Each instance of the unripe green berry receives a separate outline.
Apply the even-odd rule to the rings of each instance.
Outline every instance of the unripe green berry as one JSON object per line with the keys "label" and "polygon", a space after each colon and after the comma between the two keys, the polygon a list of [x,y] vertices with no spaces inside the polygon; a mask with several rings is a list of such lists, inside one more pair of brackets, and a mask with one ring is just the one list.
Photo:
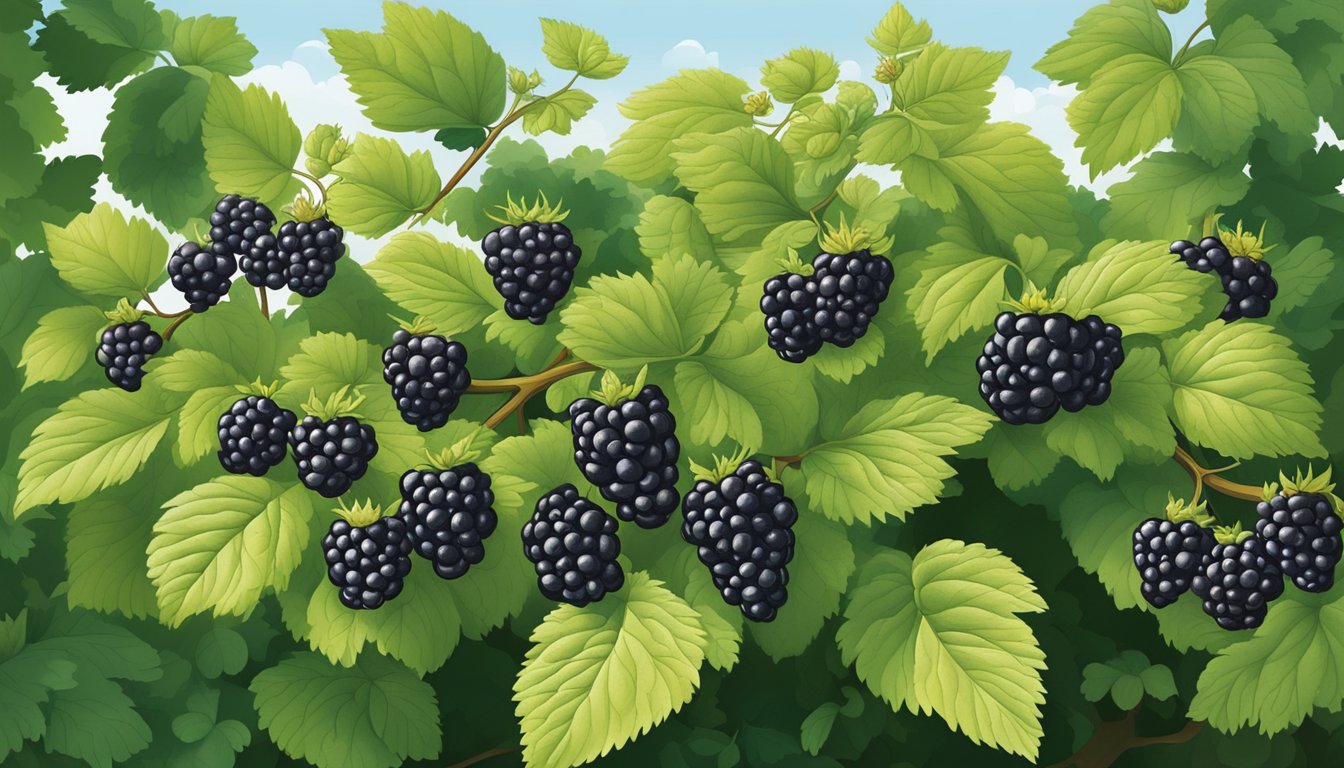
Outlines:
{"label": "unripe green berry", "polygon": [[877,65],[874,76],[877,81],[884,84],[891,84],[898,78],[903,68],[902,63],[894,58],[882,58]]}
{"label": "unripe green berry", "polygon": [[774,105],[768,93],[763,91],[749,95],[745,100],[744,107],[744,111],[756,117],[763,117],[768,115],[773,111]]}

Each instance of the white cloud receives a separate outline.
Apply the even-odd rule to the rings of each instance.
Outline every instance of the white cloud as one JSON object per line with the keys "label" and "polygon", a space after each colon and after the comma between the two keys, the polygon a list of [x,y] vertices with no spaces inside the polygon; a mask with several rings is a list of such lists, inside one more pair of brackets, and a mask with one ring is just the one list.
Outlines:
{"label": "white cloud", "polygon": [[662,61],[663,68],[674,70],[715,67],[719,67],[719,56],[717,52],[708,52],[698,40],[688,39],[680,42],[663,54]]}
{"label": "white cloud", "polygon": [[839,80],[861,80],[864,75],[862,64],[854,60],[844,60],[839,63]]}

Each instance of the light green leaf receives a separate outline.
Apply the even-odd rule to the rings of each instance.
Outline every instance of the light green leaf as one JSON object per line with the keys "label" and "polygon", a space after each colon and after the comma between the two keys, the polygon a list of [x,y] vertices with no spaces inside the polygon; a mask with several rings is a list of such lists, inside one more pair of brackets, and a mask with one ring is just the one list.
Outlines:
{"label": "light green leaf", "polygon": [[226,77],[211,78],[201,130],[207,168],[217,189],[280,204],[287,202],[299,191],[300,185],[292,173],[302,145],[302,136],[278,94],[268,92],[257,84],[242,90]]}
{"label": "light green leaf", "polygon": [[71,377],[93,357],[91,351],[102,329],[110,323],[101,310],[94,306],[82,305],[55,309],[42,316],[37,327],[24,344],[19,366],[25,368],[24,390],[38,383],[49,381],[63,381]]}
{"label": "light green leaf", "polygon": [[688,254],[701,261],[710,261],[714,255],[714,247],[711,237],[695,207],[682,198],[659,195],[646,202],[636,227],[642,252],[651,259],[667,256],[677,257]]}
{"label": "light green leaf", "polygon": [[159,14],[151,3],[144,0],[66,0],[63,16],[70,25],[98,43],[150,53],[158,52],[164,44],[163,26]]}
{"label": "light green leaf", "polygon": [[283,592],[308,543],[313,510],[310,492],[298,484],[287,487],[262,478],[231,476],[207,482],[174,497],[163,506],[167,510],[154,527],[154,536],[148,551],[149,576],[155,584],[162,621],[174,627],[192,615],[209,611],[215,616],[248,614],[269,587]]}
{"label": "light green leaf", "polygon": [[946,344],[959,338],[966,333],[989,325],[1000,310],[1005,297],[1005,272],[1013,263],[1000,257],[977,253],[958,243],[944,242],[929,247],[927,256],[920,258],[915,268],[919,270],[919,280],[908,292],[908,305],[921,332],[926,361],[930,362]]}
{"label": "light green leaf", "polygon": [[[301,342],[301,351],[292,356],[281,370],[281,376],[286,382],[280,391],[296,402],[303,402],[311,389],[320,398],[325,398],[344,387],[350,387],[353,393],[361,387],[381,386],[381,349],[368,342],[357,339],[353,334],[329,333],[314,334]],[[371,392],[361,391],[367,398]]]}
{"label": "light green leaf", "polygon": [[179,349],[171,355],[153,360],[150,365],[156,385],[173,392],[190,393],[209,387],[248,384],[246,377],[231,365],[213,352],[197,349]]}
{"label": "light green leaf", "polygon": [[440,717],[433,687],[399,664],[375,654],[365,655],[354,669],[335,668],[315,653],[299,653],[258,674],[250,685],[261,727],[266,729],[277,745],[287,754],[325,768],[394,768],[409,759],[422,760],[438,757],[441,746]]}
{"label": "light green leaf", "polygon": [[895,56],[915,50],[928,43],[932,36],[932,30],[925,20],[915,20],[902,4],[894,3],[881,20],[868,39],[869,44],[880,53],[890,56]]}
{"label": "light green leaf", "polygon": [[1243,321],[1232,324],[1215,321],[1204,327],[1162,344],[1175,389],[1173,404],[1175,425],[1192,441],[1235,459],[1253,456],[1325,456],[1325,451],[1319,439],[1322,406],[1312,395],[1313,382],[1307,366],[1292,349],[1288,340],[1265,324]]}
{"label": "light green leaf", "polygon": [[227,17],[218,17],[207,15],[179,19],[174,27],[169,45],[169,51],[179,66],[196,66],[221,74],[236,76],[244,75],[251,71],[253,59],[259,51],[238,31],[235,19]]}
{"label": "light green leaf", "polygon": [[155,615],[157,611],[154,588],[148,577],[144,553],[150,540],[153,521],[140,505],[133,504],[119,494],[116,498],[89,499],[75,504],[68,513],[66,561],[68,572],[68,600],[71,606],[107,613],[119,613],[130,618],[142,618]]}
{"label": "light green leaf", "polygon": [[996,485],[1005,490],[1015,490],[1038,484],[1052,473],[1058,464],[1060,455],[1047,445],[1042,429],[1033,426],[1000,424],[990,430],[985,438],[988,468]]}
{"label": "light green leaf", "polygon": [[1113,0],[1108,4],[1094,6],[1076,20],[1066,39],[1052,46],[1034,67],[1052,79],[1066,84],[1075,82],[1086,89],[1095,73],[1109,63],[1128,55],[1138,54],[1153,58],[1170,61],[1172,54],[1172,42],[1170,32],[1150,0]]}
{"label": "light green leaf", "polygon": [[841,597],[855,568],[855,554],[842,525],[823,516],[815,511],[802,508],[793,529],[798,545],[794,559],[789,565],[789,602],[771,623],[750,622],[750,634],[763,651],[776,661],[804,654],[827,621],[839,611]]}
{"label": "light green leaf", "polygon": [[113,764],[125,761],[148,747],[153,734],[148,725],[136,710],[132,701],[118,684],[81,669],[75,676],[77,684],[74,688],[53,692],[48,717],[49,721],[44,741],[48,753],[57,753],[85,761],[94,768],[112,768]]}
{"label": "light green leaf", "polygon": [[163,270],[168,254],[168,241],[146,220],[134,217],[128,222],[121,213],[106,203],[100,203],[91,212],[77,215],[63,228],[47,223],[44,227],[52,263],[70,286],[86,295],[137,298],[151,287]]}
{"label": "light green leaf", "polygon": [[779,143],[764,132],[748,127],[714,135],[698,135],[676,142],[677,151],[672,156],[676,164],[676,175],[684,186],[696,193],[695,205],[707,229],[724,242],[743,241],[747,244],[754,244],[779,225],[808,217],[793,193],[793,163]]}
{"label": "light green leaf", "polygon": [[983,122],[988,116],[988,106],[993,98],[992,86],[1004,70],[1009,58],[1008,52],[989,52],[973,47],[950,48],[939,43],[932,43],[910,62],[907,70],[894,83],[897,102],[906,114],[921,122],[932,122],[952,126],[959,126]]}
{"label": "light green leaf", "polygon": [[834,86],[839,76],[839,68],[833,56],[826,52],[804,47],[792,50],[778,58],[767,60],[761,69],[761,83],[779,103],[791,104],[810,94],[820,94]]}
{"label": "light green leaf", "polygon": [[811,712],[802,722],[800,742],[804,750],[815,756],[819,754],[832,730],[836,719],[840,712],[840,706],[833,702],[826,702]]}
{"label": "light green leaf", "polygon": [[[1306,86],[1291,57],[1279,46],[1275,37],[1251,16],[1242,16],[1217,32],[1212,50],[1214,54],[1231,63],[1250,86],[1261,115],[1289,133],[1313,133],[1317,125],[1317,118],[1307,98]],[[1241,94],[1229,94],[1235,98]]]}
{"label": "light green leaf", "polygon": [[1305,239],[1295,245],[1289,252],[1281,254],[1274,252],[1272,260],[1273,274],[1279,286],[1279,291],[1271,306],[1272,316],[1306,305],[1335,270],[1334,253],[1324,247],[1324,240],[1317,235]]}
{"label": "light green leaf", "polygon": [[1243,198],[1250,186],[1250,179],[1235,163],[1212,164],[1193,154],[1159,151],[1134,164],[1132,177],[1110,187],[1108,191],[1111,207],[1102,221],[1104,230],[1126,237],[1172,240],[1185,233],[1193,233],[1207,211],[1230,206]]}
{"label": "light green leaf", "polygon": [[169,425],[172,409],[151,386],[134,393],[113,389],[102,389],[85,392],[63,403],[57,413],[44,421],[35,429],[32,442],[22,451],[18,495],[14,510],[15,517],[37,506],[50,503],[79,501],[102,489],[125,482],[144,464],[162,439]]}
{"label": "light green leaf", "polygon": [[1146,54],[1128,54],[1112,61],[1098,70],[1092,83],[1070,103],[1066,110],[1069,124],[1079,136],[1077,144],[1085,148],[1081,158],[1089,167],[1090,176],[1094,179],[1103,172],[1132,159],[1171,134],[1180,113],[1183,81],[1165,59],[1158,59]]}
{"label": "light green leaf", "polygon": [[326,29],[332,56],[340,66],[373,126],[390,131],[432,131],[456,127],[487,127],[500,117],[506,105],[506,63],[482,36],[445,11],[437,11],[400,2],[388,2],[383,5],[385,20],[382,33]]}
{"label": "light green leaf", "polygon": [[885,333],[879,325],[870,325],[865,335],[849,347],[840,347],[832,345],[824,345],[822,350],[809,359],[817,372],[826,377],[847,384],[856,376],[877,363],[885,352]]}
{"label": "light green leaf", "polygon": [[623,116],[635,122],[621,134],[613,146],[605,164],[610,170],[632,181],[652,186],[668,178],[672,174],[674,144],[679,138],[695,133],[720,133],[752,124],[752,117],[743,110],[743,98],[749,91],[747,84],[739,78],[716,69],[687,70],[637,92],[621,103],[620,110]]}
{"label": "light green leaf", "polygon": [[1061,267],[1073,258],[1074,254],[1069,249],[1059,248],[1050,248],[1049,243],[1042,237],[1028,237],[1024,235],[1019,235],[1013,239],[1013,249],[1014,255],[1026,278],[1039,286],[1050,284]]}
{"label": "light green leaf", "polygon": [[428,233],[406,232],[395,236],[365,268],[388,296],[413,315],[423,315],[438,328],[440,333],[450,336],[463,333],[479,326],[502,302],[480,260],[456,244],[441,242]]}
{"label": "light green leaf", "polygon": [[841,429],[832,434],[823,434],[824,442],[805,452],[801,467],[811,505],[829,517],[848,524],[881,522],[889,515],[902,519],[914,508],[936,502],[946,480],[956,473],[943,457],[953,455],[958,447],[977,442],[992,424],[992,415],[947,397],[912,393],[895,399],[874,401],[864,406]]}
{"label": "light green leaf", "polygon": [[429,204],[440,191],[440,178],[427,151],[417,151],[407,155],[396,141],[360,133],[356,138],[349,156],[334,166],[334,171],[341,180],[328,189],[328,208],[333,218],[351,231],[369,237],[376,238],[388,234]]}
{"label": "light green leaf", "polygon": [[596,98],[584,91],[577,89],[572,89],[562,93],[545,98],[540,104],[529,109],[523,116],[523,129],[533,135],[540,135],[548,131],[561,135],[569,135],[573,121],[581,119],[596,103]]}
{"label": "light green leaf", "polygon": [[684,596],[687,602],[700,616],[701,623],[707,637],[706,660],[712,667],[724,672],[730,672],[738,663],[740,646],[742,642],[744,618],[738,608],[725,603],[719,590],[715,587],[708,571],[699,561],[694,548],[684,547],[676,555],[680,560],[682,572],[688,576]]}
{"label": "light green leaf", "polygon": [[1118,243],[1107,240],[1094,247],[1087,261],[1069,270],[1056,286],[1055,295],[1062,304],[1062,311],[1079,318],[1094,313],[1105,322],[1117,325],[1127,337],[1137,334],[1162,334],[1182,328],[1203,310],[1200,300],[1208,285],[1207,276],[1190,269],[1168,251],[1169,241],[1123,241]]}
{"label": "light green leaf", "polygon": [[[495,445],[490,456],[481,462],[482,469],[495,475],[505,472],[516,476],[522,482],[519,487],[521,511],[530,516],[537,500],[540,496],[565,483],[573,484],[584,496],[591,486],[583,476],[573,460],[573,443],[569,427],[561,422],[548,419],[539,419],[529,423],[529,434],[505,438]],[[497,497],[497,507],[503,505]]]}
{"label": "light green leaf", "polygon": [[238,399],[244,397],[235,386],[205,387],[192,393],[180,410],[178,418],[178,439],[174,446],[174,457],[179,466],[191,466],[207,454],[219,450],[218,425],[221,414],[225,413]]}
{"label": "light green leaf", "polygon": [[1230,160],[1250,139],[1253,130],[1259,122],[1255,97],[1246,78],[1241,75],[1235,63],[1214,54],[1188,57],[1176,70],[1182,93],[1180,118],[1172,135],[1175,146],[1190,151],[1214,163]]}
{"label": "light green leaf", "polygon": [[610,52],[607,40],[601,35],[590,29],[572,23],[543,18],[540,21],[543,34],[543,51],[550,63],[559,69],[575,72],[580,76],[592,79],[608,79],[622,73],[629,61],[627,56]]}
{"label": "light green leaf", "polygon": [[523,759],[528,765],[543,768],[577,765],[594,760],[651,729],[687,703],[698,686],[707,640],[696,611],[643,572],[631,573],[622,589],[583,609],[565,606],[554,609],[533,632],[531,647],[514,686],[524,748]]}
{"label": "light green leaf", "polygon": [[[878,115],[867,123],[859,137],[859,147],[855,157],[859,161],[876,165],[898,166],[915,154],[934,159],[938,157],[939,151],[931,133],[908,116],[900,113]],[[935,196],[939,203],[936,207],[944,211],[956,206],[955,189],[946,192],[951,195],[950,203],[941,195]],[[934,196],[933,180],[922,193],[927,196]],[[941,179],[940,189],[950,184],[945,179]],[[920,197],[933,206],[933,200]]]}
{"label": "light green leaf", "polygon": [[896,710],[903,706],[915,713],[937,712],[951,728],[962,730],[973,741],[1036,760],[1042,735],[1040,707],[1045,703],[1041,674],[1046,661],[1029,626],[1013,614],[1047,610],[1031,582],[1009,558],[982,545],[944,539],[924,547],[914,559],[899,551],[884,551],[874,556],[862,570],[836,637],[846,664],[854,664],[860,678]]}

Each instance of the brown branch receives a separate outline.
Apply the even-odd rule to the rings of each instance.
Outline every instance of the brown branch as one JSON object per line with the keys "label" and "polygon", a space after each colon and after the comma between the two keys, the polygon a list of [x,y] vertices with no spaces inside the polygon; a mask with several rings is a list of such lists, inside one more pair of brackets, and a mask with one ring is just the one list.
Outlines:
{"label": "brown branch", "polygon": [[260,309],[264,317],[268,320],[270,319],[270,314],[268,304],[268,299],[266,287],[258,287]]}
{"label": "brown branch", "polygon": [[1135,725],[1139,706],[1127,712],[1121,720],[1099,722],[1088,741],[1076,752],[1064,760],[1054,764],[1049,768],[1108,768],[1126,752],[1132,749],[1161,744],[1177,744],[1191,741],[1201,730],[1204,724],[1199,721],[1189,721],[1178,731],[1166,735],[1147,737],[1137,735]]}
{"label": "brown branch", "polygon": [[490,758],[507,754],[519,751],[520,747],[508,747],[506,748],[494,748],[478,754],[457,763],[452,764],[447,768],[465,768]]}
{"label": "brown branch", "polygon": [[166,329],[162,335],[164,342],[170,341],[177,328],[193,315],[192,311],[188,310],[174,319]]}
{"label": "brown branch", "polygon": [[1252,502],[1260,502],[1262,498],[1262,489],[1258,487],[1239,483],[1220,477],[1217,473],[1229,468],[1211,470],[1203,467],[1185,450],[1178,446],[1173,457],[1187,472],[1195,483],[1195,488],[1192,503],[1197,502],[1206,486],[1211,490],[1229,497]]}
{"label": "brown branch", "polygon": [[560,365],[555,365],[533,375],[489,380],[473,380],[466,391],[470,393],[486,394],[508,392],[513,393],[511,397],[484,422],[485,426],[492,429],[497,427],[516,411],[520,411],[532,397],[542,392],[553,384],[567,377],[600,370],[599,367],[585,361],[576,361]]}

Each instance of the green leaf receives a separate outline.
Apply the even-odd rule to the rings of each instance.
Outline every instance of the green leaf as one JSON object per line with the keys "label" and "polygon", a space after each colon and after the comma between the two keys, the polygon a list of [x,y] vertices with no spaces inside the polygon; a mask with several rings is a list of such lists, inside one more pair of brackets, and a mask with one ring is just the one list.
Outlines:
{"label": "green leaf", "polygon": [[95,768],[112,768],[113,764],[124,761],[148,747],[152,736],[149,726],[136,710],[132,701],[118,684],[81,669],[74,677],[78,684],[73,688],[53,693],[48,716],[49,721],[44,741],[48,753],[56,753],[82,760]]}
{"label": "green leaf", "polygon": [[1049,243],[1042,237],[1030,238],[1024,235],[1019,235],[1013,239],[1013,250],[1016,261],[1020,266],[1026,279],[1038,285],[1047,285],[1052,282],[1059,269],[1074,258],[1074,254],[1071,250],[1062,248],[1050,248]]}
{"label": "green leaf", "polygon": [[216,679],[225,674],[234,675],[244,668],[248,659],[248,651],[245,639],[234,630],[223,627],[216,627],[205,634],[197,645],[195,654],[196,668],[207,679]]}
{"label": "green leaf", "polygon": [[333,218],[351,231],[367,237],[376,238],[388,234],[429,204],[440,191],[440,178],[427,151],[417,151],[408,155],[395,140],[361,134],[356,137],[349,156],[333,167],[340,180],[328,189],[328,208]]}
{"label": "green leaf", "polygon": [[1083,147],[1082,160],[1089,165],[1090,177],[1094,179],[1103,172],[1123,163],[1152,148],[1175,129],[1180,111],[1183,80],[1165,59],[1158,59],[1146,54],[1127,54],[1104,65],[1087,88],[1069,104],[1066,111],[1069,124],[1079,136],[1078,144]]}
{"label": "green leaf", "polygon": [[432,131],[447,127],[487,127],[500,117],[506,105],[506,63],[481,35],[447,12],[415,7],[403,2],[388,2],[383,5],[385,20],[382,33],[325,29],[332,56],[340,66],[365,113],[375,127],[390,131]]}
{"label": "green leaf", "polygon": [[540,135],[548,131],[561,135],[569,135],[573,121],[581,119],[596,103],[596,98],[584,91],[577,89],[571,89],[543,99],[540,104],[528,110],[523,117],[523,129],[533,135]]}
{"label": "green leaf", "polygon": [[179,66],[197,66],[220,74],[236,76],[246,75],[252,68],[252,61],[258,51],[238,30],[234,18],[205,15],[179,19],[174,27],[169,47],[169,51]]}
{"label": "green leaf", "polygon": [[482,144],[487,136],[487,132],[484,128],[474,127],[464,127],[462,128],[447,128],[441,129],[435,133],[434,138],[447,149],[457,151],[474,149]]}
{"label": "green leaf", "polygon": [[989,52],[973,47],[950,48],[934,42],[911,61],[907,69],[894,83],[895,97],[902,110],[919,124],[930,122],[957,127],[983,122],[988,118],[988,106],[993,98],[992,86],[1004,70],[1009,58],[1008,52]]}
{"label": "green leaf", "polygon": [[1288,340],[1265,324],[1243,321],[1232,324],[1217,321],[1162,344],[1175,389],[1173,404],[1175,425],[1192,441],[1235,459],[1256,456],[1325,456],[1325,451],[1317,435],[1321,426],[1322,405],[1312,396],[1312,378],[1306,365],[1292,349]]}
{"label": "green leaf", "polygon": [[654,262],[652,282],[641,274],[596,277],[585,287],[577,289],[574,296],[561,312],[562,330],[558,339],[580,358],[603,367],[635,370],[647,363],[680,359],[695,353],[729,310],[733,291],[722,272],[711,264],[697,261],[688,254],[677,258],[667,257]]}
{"label": "green leaf", "polygon": [[[530,494],[525,513],[530,516],[534,499],[565,483],[574,484],[583,495],[591,486],[581,473],[573,460],[573,445],[570,430],[565,424],[554,420],[535,420],[529,424],[529,434],[505,438],[496,445],[488,458],[481,463],[483,469],[495,475],[504,472],[517,476],[522,482],[519,492]],[[497,507],[502,506],[497,497]]]}
{"label": "green leaf", "polygon": [[526,763],[539,768],[577,765],[594,760],[653,728],[689,701],[698,684],[707,640],[696,611],[643,572],[631,573],[622,589],[583,609],[565,606],[554,609],[532,633],[532,645],[514,686]]}
{"label": "green leaf", "polygon": [[1236,63],[1215,55],[1201,55],[1187,58],[1176,70],[1182,96],[1180,119],[1172,135],[1176,148],[1190,151],[1212,162],[1222,162],[1230,159],[1246,144],[1258,122],[1256,99],[1245,77],[1240,74]]}
{"label": "green leaf", "polygon": [[1076,20],[1066,39],[1052,46],[1034,67],[1052,79],[1065,84],[1077,83],[1084,88],[1088,87],[1094,75],[1106,65],[1125,56],[1134,54],[1169,61],[1172,55],[1172,42],[1170,32],[1150,0],[1113,0],[1108,4],[1094,6]]}
{"label": "green leaf", "polygon": [[880,53],[890,56],[895,56],[916,50],[930,41],[932,34],[930,26],[923,20],[915,20],[902,4],[894,3],[881,20],[868,39],[869,44]]}
{"label": "green leaf", "polygon": [[153,520],[139,506],[118,494],[110,498],[105,496],[76,503],[68,512],[66,560],[68,574],[68,601],[71,606],[107,613],[119,613],[130,618],[152,617],[157,611],[154,589],[148,577],[144,554],[150,540]]}
{"label": "green leaf", "polygon": [[540,22],[543,34],[543,52],[551,64],[559,69],[575,72],[578,76],[594,79],[608,79],[622,73],[629,61],[627,56],[610,52],[607,40],[593,30],[571,23],[552,19],[542,18]]}
{"label": "green leaf", "polygon": [[136,217],[126,220],[121,213],[106,203],[101,203],[89,213],[78,215],[64,227],[44,225],[52,262],[65,282],[86,295],[137,298],[152,286],[161,273],[167,260],[168,243],[149,221]]}
{"label": "green leaf", "polygon": [[696,194],[695,205],[706,228],[722,241],[756,244],[779,225],[808,217],[793,194],[793,162],[775,139],[751,126],[715,135],[698,135],[676,142],[679,151],[672,155],[676,165],[676,174],[681,183]]}
{"label": "green leaf", "polygon": [[152,3],[142,0],[65,0],[65,18],[75,28],[96,42],[154,54],[164,45],[163,27],[158,13]]}
{"label": "green leaf", "polygon": [[880,326],[871,324],[865,336],[847,348],[828,345],[810,359],[818,373],[828,378],[847,384],[856,376],[877,363],[885,352],[886,345],[885,334]]}
{"label": "green leaf", "polygon": [[63,403],[57,413],[44,421],[36,428],[32,441],[21,453],[22,464],[19,470],[19,491],[14,510],[15,518],[31,508],[48,503],[79,501],[102,489],[125,482],[146,462],[167,431],[171,415],[169,404],[150,387],[135,393],[114,389],[102,389],[85,392]]}
{"label": "green leaf", "polygon": [[672,156],[676,140],[694,133],[720,133],[752,124],[752,117],[743,110],[743,99],[750,89],[740,78],[716,69],[686,70],[633,94],[620,105],[621,114],[634,122],[615,142],[607,159],[607,168],[631,181],[652,186],[668,178],[675,167]]}
{"label": "green leaf", "polygon": [[914,268],[919,270],[919,280],[908,292],[908,305],[921,332],[926,361],[930,362],[946,344],[959,338],[966,333],[989,325],[1000,310],[1005,297],[1005,272],[1013,263],[1000,257],[978,253],[959,243],[943,242],[929,247],[927,256],[920,258]]}
{"label": "green leaf", "polygon": [[1272,260],[1273,274],[1279,285],[1279,291],[1271,307],[1271,313],[1283,313],[1306,305],[1334,271],[1335,264],[1332,252],[1324,247],[1324,240],[1320,237],[1309,237],[1296,244],[1288,253],[1276,254]]}
{"label": "green leaf", "polygon": [[814,709],[803,721],[801,727],[801,744],[804,750],[815,756],[820,753],[831,733],[836,719],[840,712],[840,706],[833,702],[827,702]]}
{"label": "green leaf", "polygon": [[247,377],[213,352],[197,349],[180,349],[171,355],[153,361],[152,367],[155,383],[167,390],[180,393],[191,393],[208,387],[242,385],[249,383]]}
{"label": "green leaf", "polygon": [[1121,328],[1126,337],[1138,334],[1162,334],[1183,328],[1203,310],[1200,300],[1208,286],[1207,276],[1189,269],[1168,251],[1169,241],[1123,241],[1118,243],[1107,240],[1094,247],[1087,261],[1069,270],[1056,286],[1055,295],[1061,303],[1061,311],[1080,318],[1092,313]]}
{"label": "green leaf", "polygon": [[951,728],[962,730],[973,741],[1036,760],[1042,735],[1040,708],[1045,701],[1041,675],[1046,661],[1029,626],[1013,614],[1046,611],[1046,606],[1021,570],[997,550],[945,538],[923,548],[914,559],[899,551],[882,551],[869,560],[861,572],[836,638],[846,664],[852,664],[867,686],[897,710],[903,706],[914,713],[937,712]]}
{"label": "green leaf", "polygon": [[1042,429],[1024,425],[1014,425],[1000,424],[991,429],[985,439],[988,467],[995,484],[1005,490],[1016,490],[1038,484],[1050,475],[1059,463],[1060,455],[1047,445]]}
{"label": "green leaf", "polygon": [[47,718],[42,709],[48,702],[55,691],[67,690],[75,686],[76,664],[55,654],[22,654],[0,664],[0,704],[6,716],[0,719],[0,760],[8,758],[11,753],[21,751],[25,741],[35,741],[47,734]]}
{"label": "green leaf", "polygon": [[269,587],[283,592],[309,541],[309,526],[313,512],[310,493],[300,485],[285,486],[262,478],[231,476],[204,483],[169,500],[163,507],[167,510],[154,527],[154,537],[149,547],[148,572],[155,585],[162,622],[177,627],[189,616],[209,611],[215,616],[248,614]]}
{"label": "green leaf", "polygon": [[903,520],[906,514],[917,507],[936,502],[946,480],[956,473],[943,457],[955,454],[956,448],[978,441],[991,425],[993,416],[947,397],[913,393],[895,399],[870,402],[862,408],[840,429],[829,433],[823,429],[823,442],[805,453],[801,467],[811,505],[830,518],[846,523],[862,522],[867,525],[891,515]]}
{"label": "green leaf", "polygon": [[286,382],[280,391],[297,403],[305,401],[311,389],[320,398],[327,398],[341,388],[350,388],[353,392],[370,385],[381,384],[381,350],[371,343],[357,339],[354,335],[327,332],[314,335],[302,341],[299,352],[292,356],[281,370],[281,376]]}
{"label": "green leaf", "polygon": [[1344,699],[1344,685],[1336,672],[1344,663],[1344,602],[1337,595],[1309,596],[1290,591],[1272,607],[1262,627],[1247,641],[1224,648],[1207,666],[1198,681],[1198,691],[1190,705],[1190,717],[1205,721],[1222,731],[1235,732],[1245,726],[1255,726],[1262,734],[1271,735],[1300,724],[1316,707],[1336,711]]}
{"label": "green leaf", "polygon": [[1307,99],[1305,82],[1289,55],[1279,47],[1275,37],[1251,16],[1242,16],[1217,32],[1212,50],[1214,54],[1231,63],[1247,82],[1263,117],[1275,123],[1287,133],[1313,133],[1317,125],[1317,118]]}
{"label": "green leaf", "polygon": [[1193,154],[1160,151],[1143,159],[1133,166],[1133,176],[1108,189],[1111,206],[1102,222],[1104,230],[1125,237],[1148,239],[1172,239],[1181,234],[1195,231],[1207,211],[1229,207],[1244,197],[1252,181],[1235,163],[1212,164]]}
{"label": "green leaf", "polygon": [[710,261],[714,254],[714,246],[710,235],[694,206],[682,198],[659,195],[646,202],[635,229],[639,237],[641,251],[652,260],[664,256],[677,257],[688,254],[702,261]]}
{"label": "green leaf", "polygon": [[333,667],[315,653],[299,653],[258,674],[249,687],[254,695],[260,724],[286,754],[324,768],[394,768],[409,759],[419,760],[437,758],[442,745],[437,702],[433,687],[396,662],[372,654],[362,657],[358,665],[349,669]]}
{"label": "green leaf", "polygon": [[822,93],[834,86],[839,76],[839,66],[829,53],[801,46],[778,58],[767,60],[761,69],[761,83],[779,103],[791,104],[808,95]]}
{"label": "green leaf", "polygon": [[424,316],[437,327],[439,332],[448,336],[464,333],[479,326],[502,302],[480,260],[456,244],[441,242],[427,232],[405,232],[395,236],[366,267],[369,274],[389,297],[411,314]]}
{"label": "green leaf", "polygon": [[103,312],[96,307],[84,305],[60,308],[47,313],[38,322],[38,327],[25,342],[19,366],[26,368],[24,388],[46,381],[64,381],[72,376],[91,359],[90,348],[108,322]]}
{"label": "green leaf", "polygon": [[781,610],[774,621],[767,623],[751,623],[750,632],[759,648],[776,661],[801,655],[808,649],[827,621],[838,612],[842,595],[855,568],[855,553],[842,525],[804,508],[793,528],[797,541],[808,544],[796,549],[794,560],[788,566],[790,578],[788,588],[790,599],[787,610]]}
{"label": "green leaf", "polygon": [[68,12],[63,10],[48,15],[44,24],[38,31],[34,50],[41,51],[52,73],[61,85],[75,91],[86,91],[101,87],[112,87],[129,75],[145,70],[154,61],[153,54],[144,51],[96,42],[70,24]]}
{"label": "green leaf", "polygon": [[302,137],[280,96],[253,84],[242,90],[226,77],[212,78],[202,125],[202,136],[207,167],[217,189],[266,201],[288,202],[301,186],[292,173],[302,145]]}

